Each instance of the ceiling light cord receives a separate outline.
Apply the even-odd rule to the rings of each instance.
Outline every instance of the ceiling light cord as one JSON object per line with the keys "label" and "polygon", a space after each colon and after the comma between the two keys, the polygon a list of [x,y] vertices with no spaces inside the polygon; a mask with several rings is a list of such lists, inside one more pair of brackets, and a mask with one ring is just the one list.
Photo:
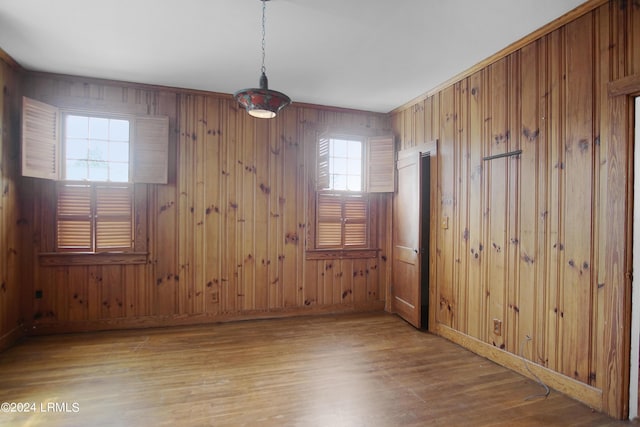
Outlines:
{"label": "ceiling light cord", "polygon": [[265,40],[266,32],[265,27],[266,29],[266,0],[261,0],[262,2],[262,41],[261,45],[262,55],[262,62],[261,71],[264,75],[266,73],[265,60],[266,44]]}

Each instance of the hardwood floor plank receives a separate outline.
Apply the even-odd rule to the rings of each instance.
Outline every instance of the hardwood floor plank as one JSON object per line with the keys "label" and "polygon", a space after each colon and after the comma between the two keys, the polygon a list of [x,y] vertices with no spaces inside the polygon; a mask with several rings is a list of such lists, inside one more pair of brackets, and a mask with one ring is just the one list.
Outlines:
{"label": "hardwood floor plank", "polygon": [[305,317],[228,323],[211,325],[50,336],[28,338],[0,354],[0,402],[35,403],[35,410],[27,413],[0,412],[0,425],[15,426],[256,426],[469,426],[519,425],[606,426],[629,424],[613,420],[553,390],[547,399],[525,399],[542,391],[538,384],[441,338],[416,330],[395,316],[380,313],[351,315]]}

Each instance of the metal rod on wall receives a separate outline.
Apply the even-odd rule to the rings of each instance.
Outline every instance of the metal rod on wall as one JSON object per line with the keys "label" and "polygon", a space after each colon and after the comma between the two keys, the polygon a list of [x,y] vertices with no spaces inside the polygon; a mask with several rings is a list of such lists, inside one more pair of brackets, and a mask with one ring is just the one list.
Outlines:
{"label": "metal rod on wall", "polygon": [[508,152],[494,155],[485,157],[483,157],[483,160],[488,161],[486,160],[491,160],[504,157],[507,157],[519,155],[523,152],[521,149],[510,152]]}

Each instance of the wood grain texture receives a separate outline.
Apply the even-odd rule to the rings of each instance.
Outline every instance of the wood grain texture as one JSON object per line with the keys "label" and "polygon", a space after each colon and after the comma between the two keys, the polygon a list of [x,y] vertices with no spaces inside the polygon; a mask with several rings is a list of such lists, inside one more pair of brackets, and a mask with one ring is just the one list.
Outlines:
{"label": "wood grain texture", "polygon": [[[632,151],[629,95],[640,93],[637,78],[640,61],[640,33],[638,27],[640,8],[636,2],[614,0],[590,4],[595,7],[571,20],[431,94],[392,112],[391,122],[402,149],[413,147],[425,136],[439,139],[437,187],[439,194],[431,217],[449,218],[449,228],[436,228],[435,297],[431,299],[438,325],[518,356],[522,342],[529,342],[534,351],[526,356],[531,362],[600,390],[603,410],[617,418],[627,416],[629,299],[631,254],[630,239]],[[483,161],[486,156],[509,152],[522,149],[521,155]],[[494,330],[494,320],[502,325],[499,331]]]}
{"label": "wood grain texture", "polygon": [[[31,96],[61,107],[169,116],[169,167],[167,184],[136,184],[136,213],[145,216],[136,232],[146,256],[120,260],[119,256],[68,258],[38,255],[53,250],[54,225],[51,214],[55,209],[49,181],[34,181],[32,191],[24,194],[29,233],[39,238],[29,244],[29,252],[37,261],[24,266],[34,270],[34,280],[27,282],[30,305],[26,312],[31,332],[100,329],[109,324],[124,328],[138,325],[179,324],[184,317],[209,322],[219,319],[281,316],[317,312],[370,309],[384,301],[389,274],[385,259],[391,256],[387,210],[392,196],[382,193],[371,196],[371,222],[373,250],[323,256],[306,256],[306,248],[313,248],[313,240],[306,241],[315,224],[309,200],[314,200],[315,145],[318,131],[329,128],[362,135],[390,134],[390,123],[387,115],[307,106],[292,106],[272,121],[255,120],[237,108],[235,100],[213,94],[29,72],[25,87]],[[34,291],[41,291],[42,298],[33,299]]]}
{"label": "wood grain texture", "polygon": [[0,122],[0,349],[6,348],[23,335],[23,303],[21,261],[25,255],[23,250],[25,223],[21,215],[20,198],[20,167],[19,146],[20,124],[15,113],[20,111],[22,98],[20,78],[13,65],[0,60]]}
{"label": "wood grain texture", "polygon": [[[313,425],[421,426],[428,425],[469,426],[501,425],[540,426],[628,425],[601,414],[554,390],[547,399],[528,398],[540,393],[541,387],[533,381],[474,354],[442,338],[418,331],[396,317],[387,314],[308,317],[211,325],[28,338],[0,355],[0,375],[3,379],[0,402],[34,402],[38,411],[30,413],[0,413],[0,423],[9,426],[134,425],[227,426],[250,425],[272,426]],[[69,413],[45,411],[49,404],[68,404]]]}

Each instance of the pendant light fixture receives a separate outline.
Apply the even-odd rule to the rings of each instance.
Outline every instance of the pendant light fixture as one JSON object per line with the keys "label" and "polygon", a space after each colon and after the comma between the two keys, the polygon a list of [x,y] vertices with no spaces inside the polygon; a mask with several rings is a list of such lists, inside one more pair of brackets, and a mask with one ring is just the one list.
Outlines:
{"label": "pendant light fixture", "polygon": [[260,0],[262,3],[262,58],[261,75],[259,81],[259,88],[255,88],[245,89],[238,91],[234,94],[235,99],[242,105],[251,116],[259,118],[273,118],[283,108],[291,103],[290,97],[280,92],[268,89],[268,80],[266,75],[265,60],[265,20],[266,0]]}

